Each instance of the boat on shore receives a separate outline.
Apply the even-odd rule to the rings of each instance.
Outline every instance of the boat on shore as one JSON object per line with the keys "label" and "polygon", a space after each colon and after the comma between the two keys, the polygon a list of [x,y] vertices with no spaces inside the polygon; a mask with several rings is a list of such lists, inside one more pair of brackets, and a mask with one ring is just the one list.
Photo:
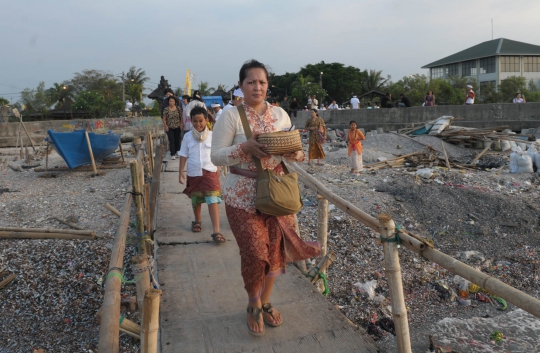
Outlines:
{"label": "boat on shore", "polygon": [[[56,132],[53,130],[48,130],[49,138],[46,139],[64,160],[70,169],[73,169],[85,165],[91,164],[91,159],[85,135],[85,130],[76,130],[72,132]],[[114,153],[118,147],[120,142],[120,134],[115,134],[110,131],[106,134],[97,134],[93,132],[88,132],[94,160],[100,160]]]}

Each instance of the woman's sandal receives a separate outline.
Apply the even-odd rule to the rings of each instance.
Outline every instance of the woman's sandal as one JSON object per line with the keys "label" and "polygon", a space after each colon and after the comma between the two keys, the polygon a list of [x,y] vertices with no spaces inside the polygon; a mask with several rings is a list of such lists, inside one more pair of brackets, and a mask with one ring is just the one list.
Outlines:
{"label": "woman's sandal", "polygon": [[192,231],[195,232],[201,232],[202,230],[202,222],[198,221],[192,221]]}
{"label": "woman's sandal", "polygon": [[227,242],[226,241],[226,240],[222,234],[218,232],[219,233],[215,233],[211,234],[213,241],[219,244]]}
{"label": "woman's sandal", "polygon": [[[249,307],[248,305],[247,309],[247,313],[253,317],[253,319],[259,323],[260,318],[261,314],[261,309],[257,307]],[[249,321],[247,324],[249,333],[255,336],[260,336],[264,335],[265,331],[264,330],[264,324],[263,326],[263,330],[260,332],[253,332],[249,326]]]}
{"label": "woman's sandal", "polygon": [[[273,308],[271,304],[272,303],[266,303],[262,305],[262,309],[263,313],[268,313],[274,320],[275,318],[273,312]],[[268,325],[272,327],[277,327],[283,324],[283,317],[281,317],[281,321],[280,321],[277,323],[272,322],[268,320],[267,321],[264,315],[263,316],[263,321]]]}

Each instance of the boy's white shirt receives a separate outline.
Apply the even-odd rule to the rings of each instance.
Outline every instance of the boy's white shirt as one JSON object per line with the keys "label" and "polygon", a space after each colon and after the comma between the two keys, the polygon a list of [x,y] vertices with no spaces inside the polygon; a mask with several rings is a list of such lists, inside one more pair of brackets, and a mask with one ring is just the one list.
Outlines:
{"label": "boy's white shirt", "polygon": [[211,161],[212,131],[209,131],[206,139],[202,142],[196,141],[193,137],[191,131],[184,135],[179,153],[180,156],[187,158],[187,175],[191,177],[202,176],[203,174],[203,169],[212,172],[216,172],[217,168]]}

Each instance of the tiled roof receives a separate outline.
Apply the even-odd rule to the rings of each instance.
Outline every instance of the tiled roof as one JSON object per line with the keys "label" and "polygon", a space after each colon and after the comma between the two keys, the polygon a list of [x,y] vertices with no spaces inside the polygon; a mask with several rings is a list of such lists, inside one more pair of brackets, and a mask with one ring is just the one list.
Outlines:
{"label": "tiled roof", "polygon": [[499,55],[540,55],[540,46],[511,40],[503,38],[493,40],[484,42],[431,63],[424,66],[421,68],[429,68],[475,59]]}

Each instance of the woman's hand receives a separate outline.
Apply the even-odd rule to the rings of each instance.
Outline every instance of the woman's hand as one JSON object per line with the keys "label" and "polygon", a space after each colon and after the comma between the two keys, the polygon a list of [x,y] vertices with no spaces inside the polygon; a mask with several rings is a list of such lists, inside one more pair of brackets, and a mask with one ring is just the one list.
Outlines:
{"label": "woman's hand", "polygon": [[260,149],[268,146],[263,144],[258,143],[257,138],[259,134],[255,133],[253,133],[251,137],[247,141],[242,144],[242,151],[246,154],[248,154],[260,159],[264,158],[271,156]]}
{"label": "woman's hand", "polygon": [[168,126],[166,125],[164,125],[165,131],[168,132],[169,130]]}
{"label": "woman's hand", "polygon": [[179,173],[179,182],[180,184],[184,184],[186,179],[185,175],[185,171],[184,173],[183,171]]}

